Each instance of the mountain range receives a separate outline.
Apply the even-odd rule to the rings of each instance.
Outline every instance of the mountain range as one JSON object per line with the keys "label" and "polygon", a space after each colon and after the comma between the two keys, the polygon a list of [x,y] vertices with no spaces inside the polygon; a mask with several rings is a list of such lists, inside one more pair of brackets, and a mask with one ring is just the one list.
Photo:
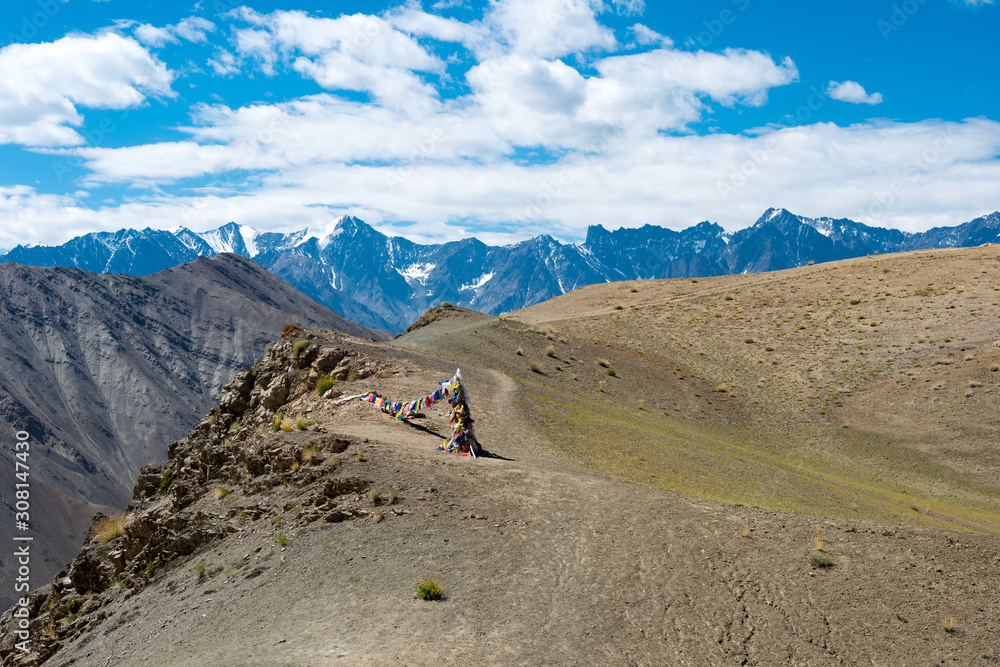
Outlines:
{"label": "mountain range", "polygon": [[[126,506],[141,466],[166,456],[168,444],[186,434],[220,398],[221,387],[265,353],[289,322],[383,340],[387,335],[358,326],[308,298],[249,260],[229,253],[167,269],[147,277],[94,273],[73,268],[36,268],[11,263],[0,265],[0,424],[8,434],[26,430],[30,435],[31,528],[39,536],[31,573],[41,581],[57,572],[77,551],[93,511]],[[14,499],[5,492],[0,507],[0,535],[9,545],[14,524]],[[13,438],[6,438],[0,446],[0,465],[14,471]],[[0,555],[0,576],[5,582],[18,566],[6,555]],[[0,603],[9,601],[6,590],[0,592]]]}
{"label": "mountain range", "polygon": [[819,262],[918,249],[971,246],[1000,241],[1000,213],[996,212],[954,227],[938,227],[917,234],[870,226],[847,219],[801,217],[783,209],[769,209],[751,226],[733,233],[707,220],[679,232],[653,225],[609,231],[600,225],[590,226],[583,244],[566,244],[546,235],[502,247],[487,245],[474,238],[434,245],[417,244],[401,237],[388,237],[356,217],[340,217],[329,232],[300,231],[287,234],[261,231],[233,223],[200,234],[181,227],[170,230],[134,229],[86,234],[59,246],[19,246],[0,256],[0,260],[36,266],[69,266],[96,272],[143,276],[203,256],[227,252],[247,257],[331,309],[365,326],[400,333],[428,307],[443,301],[493,314],[529,306],[584,285],[630,279],[702,277],[779,270]]}

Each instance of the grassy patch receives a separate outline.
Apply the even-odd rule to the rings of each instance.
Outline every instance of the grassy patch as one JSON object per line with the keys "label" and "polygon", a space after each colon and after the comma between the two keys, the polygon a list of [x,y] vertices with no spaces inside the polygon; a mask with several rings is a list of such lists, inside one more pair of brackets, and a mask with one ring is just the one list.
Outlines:
{"label": "grassy patch", "polygon": [[443,596],[443,588],[439,581],[435,579],[429,579],[418,582],[415,586],[415,590],[418,598],[427,601],[440,600]]}
{"label": "grassy patch", "polygon": [[810,565],[814,568],[826,568],[833,567],[835,564],[832,558],[828,554],[816,552],[818,553],[811,554],[809,558]]}
{"label": "grassy patch", "polygon": [[123,535],[127,526],[130,522],[130,518],[125,513],[116,515],[106,516],[99,520],[94,529],[95,541],[101,544],[106,543]]}
{"label": "grassy patch", "polygon": [[162,494],[168,492],[176,480],[175,479],[172,469],[168,469],[162,474],[158,488],[158,492]]}
{"label": "grassy patch", "polygon": [[316,393],[321,396],[331,389],[338,382],[334,378],[324,375],[317,381],[315,389]]}
{"label": "grassy patch", "polygon": [[293,347],[293,357],[298,358],[303,350],[309,345],[309,340],[300,340],[295,343]]}

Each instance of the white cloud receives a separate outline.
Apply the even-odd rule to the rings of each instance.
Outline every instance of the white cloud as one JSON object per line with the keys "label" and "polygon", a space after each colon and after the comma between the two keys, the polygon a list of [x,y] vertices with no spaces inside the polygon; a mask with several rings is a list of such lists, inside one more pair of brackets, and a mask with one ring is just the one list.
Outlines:
{"label": "white cloud", "polygon": [[240,72],[237,60],[233,54],[223,49],[219,49],[216,53],[214,58],[210,58],[207,63],[213,70],[216,75],[223,76],[231,76]]}
{"label": "white cloud", "polygon": [[612,50],[617,44],[612,31],[598,22],[594,13],[601,8],[601,0],[494,0],[485,21],[496,33],[511,52],[524,56],[532,55],[544,58],[559,58],[577,53],[598,50]]}
{"label": "white cloud", "polygon": [[848,80],[843,82],[830,81],[827,91],[831,98],[837,100],[857,104],[862,104],[875,105],[880,104],[883,100],[881,93],[877,93],[867,94],[863,86],[856,82]]}
{"label": "white cloud", "polygon": [[996,0],[950,0],[951,2],[959,4],[963,4],[966,6],[974,8],[996,4]]}
{"label": "white cloud", "polygon": [[215,24],[201,17],[192,16],[184,19],[175,25],[168,25],[162,28],[153,26],[149,24],[142,24],[137,26],[134,31],[135,38],[146,46],[154,48],[162,47],[167,43],[179,43],[181,39],[191,42],[202,43],[207,41],[207,33],[214,32]]}
{"label": "white cloud", "polygon": [[641,46],[657,45],[668,48],[673,46],[673,41],[669,38],[657,32],[642,24],[636,23],[628,29],[636,35],[636,43]]}
{"label": "white cloud", "polygon": [[[394,28],[390,21],[380,17],[360,14],[343,16],[333,19],[311,17],[301,11],[279,11],[265,16],[244,8],[239,16],[257,27],[240,30],[236,33],[237,50],[244,57],[256,61],[265,73],[274,74],[279,62],[290,63],[291,69],[329,89],[369,92],[383,105],[412,108],[431,104],[437,92],[419,77],[415,72],[442,72],[445,65],[409,35]],[[422,28],[440,31],[448,27],[440,23],[430,26],[425,22]]]}
{"label": "white cloud", "polygon": [[135,40],[110,32],[93,36],[71,35],[50,43],[15,44],[0,50],[0,142],[35,146],[79,145],[85,140],[73,127],[81,125],[83,119],[77,107],[121,109],[141,105],[148,95],[171,96],[172,73]]}
{"label": "white cloud", "polygon": [[616,12],[620,15],[624,15],[628,16],[635,15],[640,15],[644,13],[645,9],[645,4],[644,0],[613,0]]}

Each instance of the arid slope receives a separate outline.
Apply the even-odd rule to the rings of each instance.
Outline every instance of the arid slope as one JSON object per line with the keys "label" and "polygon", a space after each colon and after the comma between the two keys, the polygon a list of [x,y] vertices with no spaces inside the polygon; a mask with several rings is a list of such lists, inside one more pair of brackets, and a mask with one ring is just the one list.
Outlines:
{"label": "arid slope", "polygon": [[[921,513],[905,519],[919,527],[853,517],[852,501],[868,515],[892,514],[882,491],[863,491],[784,462],[777,442],[747,448],[740,438],[755,433],[732,400],[721,402],[710,381],[677,372],[678,362],[651,361],[651,355],[446,307],[391,345],[308,332],[293,332],[225,390],[221,406],[172,449],[170,462],[143,471],[123,535],[103,544],[89,543],[66,578],[33,596],[39,655],[19,660],[7,629],[0,647],[3,664],[37,664],[44,653],[51,665],[134,665],[154,658],[161,665],[571,665],[966,664],[1000,659],[998,537]],[[433,409],[405,423],[362,403],[337,399],[371,389],[399,399],[426,395],[458,365],[464,370],[479,436],[492,456],[475,460],[434,451],[449,426]],[[726,494],[760,493],[760,504],[795,501],[820,508],[820,516],[692,497],[720,493],[714,488],[697,489],[722,469],[741,482]],[[415,599],[413,584],[426,576],[440,579],[446,596],[435,603]],[[320,397],[314,387],[324,373],[342,380]],[[178,479],[165,494],[156,491],[167,469]],[[664,490],[676,484],[690,495]]]}

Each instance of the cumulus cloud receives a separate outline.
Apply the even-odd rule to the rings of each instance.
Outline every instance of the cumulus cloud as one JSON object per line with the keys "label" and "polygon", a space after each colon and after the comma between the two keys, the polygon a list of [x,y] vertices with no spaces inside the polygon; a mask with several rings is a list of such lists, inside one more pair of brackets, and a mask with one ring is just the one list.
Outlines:
{"label": "cumulus cloud", "polygon": [[831,98],[837,100],[857,104],[862,104],[875,105],[880,104],[883,100],[881,93],[873,93],[869,95],[859,83],[848,80],[843,82],[830,81],[827,91]]}
{"label": "cumulus cloud", "polygon": [[[240,55],[255,62],[266,73],[273,75],[279,63],[289,64],[291,69],[331,90],[346,90],[371,93],[382,105],[412,108],[427,104],[437,96],[436,91],[422,80],[418,72],[443,72],[444,64],[409,35],[393,27],[390,21],[382,17],[360,14],[342,16],[336,19],[314,18],[301,11],[278,11],[266,16],[245,8],[239,12],[242,18],[254,26],[236,32],[236,45]],[[420,28],[435,31],[447,30],[447,24],[425,25]]]}
{"label": "cumulus cloud", "polygon": [[93,36],[71,35],[50,43],[16,44],[0,49],[0,142],[34,146],[68,146],[82,144],[85,139],[72,127],[81,126],[83,119],[77,107],[120,109],[141,105],[148,95],[171,96],[172,72],[135,40],[109,32]]}
{"label": "cumulus cloud", "polygon": [[613,49],[616,45],[616,40],[612,31],[598,22],[596,13],[602,6],[601,0],[496,0],[484,20],[511,52],[524,56],[530,55],[545,58],[558,58],[582,52]]}
{"label": "cumulus cloud", "polygon": [[168,43],[179,43],[181,39],[196,43],[203,43],[207,41],[207,34],[215,30],[215,24],[201,17],[193,16],[184,19],[175,25],[168,25],[163,28],[145,24],[138,25],[134,31],[135,38],[147,47],[161,47]]}

